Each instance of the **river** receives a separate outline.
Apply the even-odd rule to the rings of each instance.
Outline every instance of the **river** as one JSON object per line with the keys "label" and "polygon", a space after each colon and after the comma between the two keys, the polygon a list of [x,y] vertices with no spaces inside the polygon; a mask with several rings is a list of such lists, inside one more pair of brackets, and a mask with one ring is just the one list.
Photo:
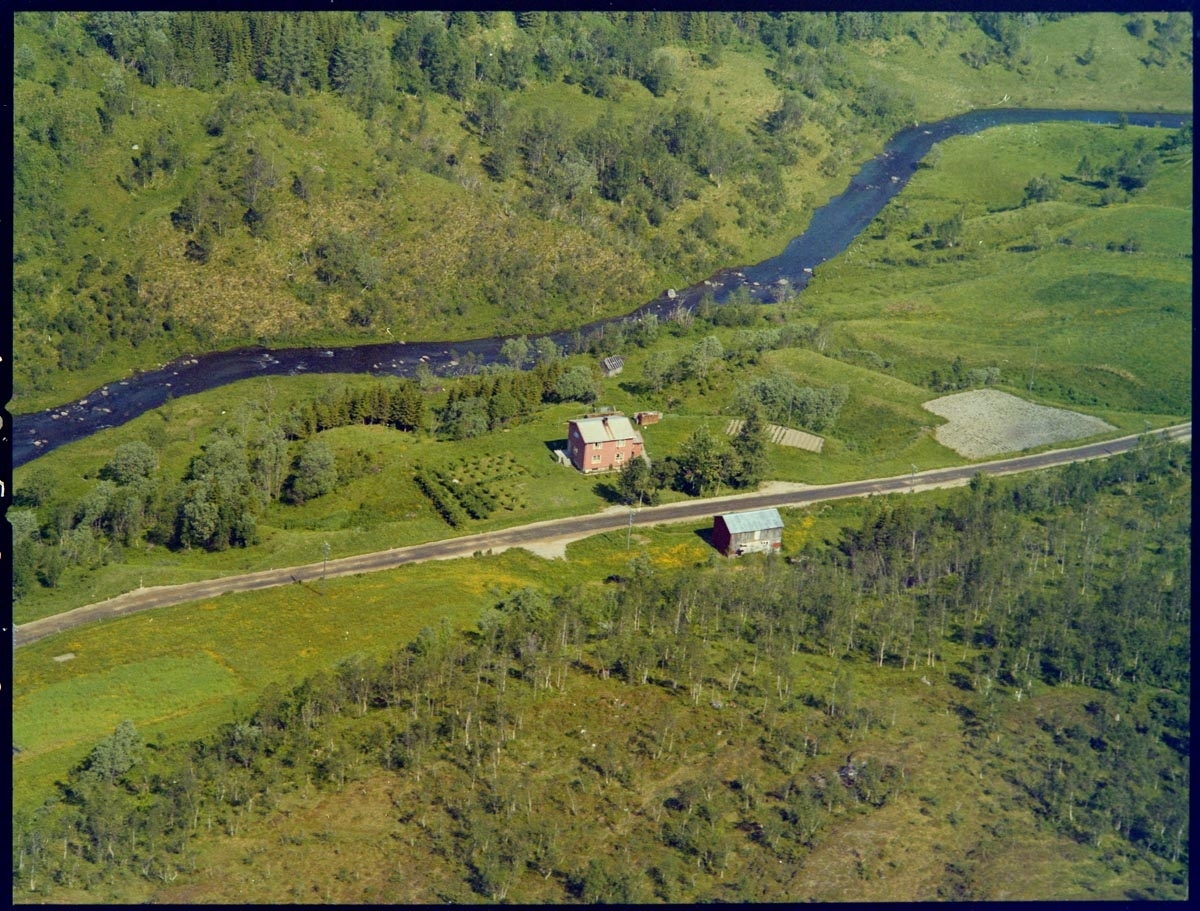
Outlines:
{"label": "river", "polygon": [[[175,398],[256,376],[310,373],[358,373],[414,377],[421,362],[441,376],[465,370],[464,361],[487,365],[498,361],[505,337],[450,342],[396,342],[345,347],[271,349],[251,347],[180,358],[168,364],[108,384],[77,401],[35,413],[12,416],[12,463],[16,468],[60,446],[86,438],[99,430],[123,424]],[[679,305],[693,309],[707,292],[719,303],[742,287],[757,301],[771,301],[782,286],[801,292],[817,266],[845,250],[893,197],[901,191],[933,144],[955,135],[971,134],[998,125],[1059,121],[1116,124],[1123,115],[1131,125],[1177,128],[1192,121],[1192,114],[1136,113],[999,108],[974,111],[931,124],[915,124],[896,133],[879,153],[854,175],[845,191],[814,212],[809,227],[777,256],[755,265],[723,270],[690,288],[664,293],[626,316],[598,322],[549,336],[564,347],[575,330],[585,333],[601,325],[651,313],[664,317]]]}

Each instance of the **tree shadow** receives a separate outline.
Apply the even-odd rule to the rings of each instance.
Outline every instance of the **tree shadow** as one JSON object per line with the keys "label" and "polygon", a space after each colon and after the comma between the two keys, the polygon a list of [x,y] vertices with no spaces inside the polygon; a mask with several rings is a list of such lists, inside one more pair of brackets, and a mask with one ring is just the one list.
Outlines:
{"label": "tree shadow", "polygon": [[631,380],[623,380],[617,384],[619,389],[630,395],[639,397],[648,396],[654,393],[654,389],[650,384],[643,381]]}
{"label": "tree shadow", "polygon": [[1065,174],[1060,176],[1065,183],[1072,183],[1095,190],[1102,191],[1110,188],[1110,184],[1102,180],[1093,178],[1086,178],[1075,175],[1067,175]]}
{"label": "tree shadow", "polygon": [[974,691],[974,686],[969,676],[957,671],[951,671],[948,676],[951,683],[956,687],[965,691]]}
{"label": "tree shadow", "polygon": [[973,731],[979,729],[983,723],[979,716],[978,712],[962,703],[953,703],[951,707],[956,714],[962,719],[965,731]]}
{"label": "tree shadow", "polygon": [[618,487],[613,482],[601,480],[597,482],[593,487],[594,493],[603,498],[607,503],[617,505],[627,505]]}

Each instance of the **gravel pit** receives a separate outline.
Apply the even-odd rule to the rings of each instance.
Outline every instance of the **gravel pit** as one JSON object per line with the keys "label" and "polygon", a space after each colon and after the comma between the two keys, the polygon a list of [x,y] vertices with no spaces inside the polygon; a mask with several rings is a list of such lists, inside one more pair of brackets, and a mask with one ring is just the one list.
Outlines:
{"label": "gravel pit", "polygon": [[998,390],[985,389],[959,393],[931,400],[923,404],[924,409],[947,419],[948,423],[936,428],[935,437],[939,443],[968,458],[981,458],[1020,451],[1044,445],[1095,436],[1117,428],[1100,419],[1068,410],[1035,404]]}

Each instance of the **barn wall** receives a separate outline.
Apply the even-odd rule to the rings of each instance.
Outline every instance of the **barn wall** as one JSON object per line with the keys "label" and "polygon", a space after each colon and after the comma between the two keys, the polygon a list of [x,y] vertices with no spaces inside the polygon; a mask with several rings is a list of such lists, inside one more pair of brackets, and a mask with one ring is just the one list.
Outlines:
{"label": "barn wall", "polygon": [[713,526],[711,538],[713,546],[719,551],[728,555],[731,541],[730,540],[731,536],[725,523],[721,517],[717,517]]}

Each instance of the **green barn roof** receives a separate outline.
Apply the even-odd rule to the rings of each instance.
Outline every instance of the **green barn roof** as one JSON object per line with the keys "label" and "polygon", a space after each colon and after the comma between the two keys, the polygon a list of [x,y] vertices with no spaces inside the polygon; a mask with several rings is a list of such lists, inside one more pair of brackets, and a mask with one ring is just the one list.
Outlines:
{"label": "green barn roof", "polygon": [[736,534],[768,529],[783,528],[784,524],[776,507],[763,509],[721,514],[720,517],[731,534]]}

